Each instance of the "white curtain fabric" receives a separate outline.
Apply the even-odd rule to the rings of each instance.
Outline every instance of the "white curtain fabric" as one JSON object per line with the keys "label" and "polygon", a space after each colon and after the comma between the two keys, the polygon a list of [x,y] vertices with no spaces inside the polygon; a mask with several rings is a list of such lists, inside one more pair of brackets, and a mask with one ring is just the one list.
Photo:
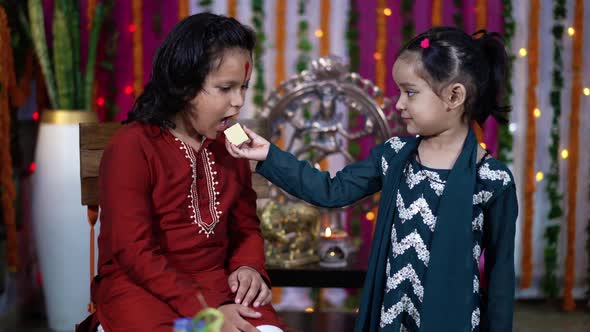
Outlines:
{"label": "white curtain fabric", "polygon": [[[551,31],[554,23],[552,1],[542,1],[541,7],[540,30],[539,83],[536,90],[541,117],[537,118],[537,141],[536,160],[534,166],[524,164],[526,145],[525,137],[527,128],[526,117],[526,99],[528,79],[528,58],[517,56],[514,65],[513,85],[514,89],[512,122],[515,129],[514,136],[514,163],[512,167],[518,185],[521,208],[516,241],[516,264],[517,276],[521,276],[521,263],[522,247],[521,234],[524,203],[522,199],[524,192],[523,178],[525,169],[530,166],[545,174],[549,172],[550,160],[548,149],[550,142],[549,136],[553,112],[549,97],[552,86],[553,54],[553,39]],[[576,267],[574,296],[582,299],[588,286],[586,281],[588,256],[585,248],[587,237],[585,228],[590,218],[588,198],[590,159],[590,111],[590,97],[582,96],[580,132],[579,169],[577,187],[577,225],[575,246],[576,258]],[[533,235],[533,283],[529,289],[518,289],[517,296],[521,298],[533,298],[542,296],[542,280],[544,273],[544,261],[543,252],[545,241],[543,236],[549,208],[548,198],[545,189],[545,181],[537,182],[535,198],[535,211]],[[573,38],[566,33],[564,37],[563,63],[564,87],[562,91],[562,114],[560,122],[560,150],[565,148],[572,152],[569,146],[569,117],[571,109],[572,49]],[[528,48],[529,22],[529,1],[513,1],[515,22],[517,22],[515,37],[512,46],[512,53],[517,54],[520,48]],[[589,25],[590,21],[590,9],[587,3],[585,9],[584,66],[582,77],[584,87],[590,85],[590,63],[587,59],[590,51]],[[561,286],[563,282],[567,236],[566,215],[561,220],[558,278]],[[567,177],[568,159],[560,159],[560,189],[564,195],[562,205],[566,214],[568,182]],[[566,28],[573,26],[574,1],[568,0],[567,5],[568,16],[563,23]],[[581,96],[578,90],[575,95]]]}

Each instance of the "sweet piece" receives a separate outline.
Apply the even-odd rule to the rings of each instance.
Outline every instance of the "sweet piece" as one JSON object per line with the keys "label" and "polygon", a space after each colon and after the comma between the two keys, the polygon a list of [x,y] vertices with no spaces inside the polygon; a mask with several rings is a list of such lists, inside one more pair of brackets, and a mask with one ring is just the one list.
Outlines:
{"label": "sweet piece", "polygon": [[237,146],[249,140],[249,138],[239,123],[237,123],[232,126],[228,128],[224,131],[225,134],[227,139],[233,144]]}

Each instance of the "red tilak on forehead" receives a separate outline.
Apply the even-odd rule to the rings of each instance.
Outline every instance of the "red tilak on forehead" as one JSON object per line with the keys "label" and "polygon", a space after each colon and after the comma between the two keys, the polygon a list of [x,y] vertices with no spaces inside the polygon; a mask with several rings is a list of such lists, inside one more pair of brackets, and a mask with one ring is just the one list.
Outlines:
{"label": "red tilak on forehead", "polygon": [[246,82],[248,76],[250,65],[250,64],[251,63],[247,62],[245,64],[245,71],[244,82]]}

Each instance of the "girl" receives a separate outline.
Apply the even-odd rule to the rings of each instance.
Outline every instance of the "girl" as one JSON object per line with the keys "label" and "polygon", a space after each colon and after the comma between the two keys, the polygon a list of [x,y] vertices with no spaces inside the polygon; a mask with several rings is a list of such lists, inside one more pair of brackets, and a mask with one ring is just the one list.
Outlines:
{"label": "girl", "polygon": [[[511,331],[514,289],[514,244],[517,203],[514,181],[508,168],[479,147],[471,127],[473,121],[482,124],[490,115],[499,119],[510,108],[500,106],[507,69],[507,57],[503,44],[493,35],[482,32],[475,38],[456,28],[434,28],[410,40],[401,50],[393,68],[393,77],[402,94],[396,104],[411,137],[394,137],[372,149],[369,158],[347,166],[331,179],[329,173],[316,170],[304,161],[299,161],[249,130],[250,142],[239,147],[226,143],[226,147],[233,156],[259,160],[256,171],[291,194],[313,204],[325,207],[341,207],[382,190],[380,206],[362,300],[355,331]],[[485,248],[485,276],[489,287],[481,290],[478,262]]]}
{"label": "girl", "polygon": [[207,13],[189,16],[176,25],[157,51],[150,80],[136,102],[124,126],[113,137],[104,152],[100,167],[101,230],[98,242],[99,250],[98,274],[92,285],[92,296],[97,306],[90,330],[99,322],[105,332],[170,332],[175,318],[193,316],[204,307],[198,296],[202,295],[207,305],[220,310],[224,315],[223,331],[258,331],[254,326],[273,325],[272,329],[260,331],[283,331],[276,327],[281,325],[270,303],[271,295],[268,276],[265,270],[263,242],[256,213],[256,195],[251,186],[251,175],[248,161],[233,159],[224,148],[224,132],[230,118],[237,116],[243,104],[251,73],[255,33],[234,19]]}

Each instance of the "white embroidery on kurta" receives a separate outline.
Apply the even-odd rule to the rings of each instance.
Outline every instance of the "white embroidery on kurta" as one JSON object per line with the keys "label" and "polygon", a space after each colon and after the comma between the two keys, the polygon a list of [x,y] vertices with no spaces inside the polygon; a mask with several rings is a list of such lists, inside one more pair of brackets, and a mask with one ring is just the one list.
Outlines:
{"label": "white embroidery on kurta", "polygon": [[411,233],[398,242],[396,230],[395,226],[393,226],[391,236],[392,246],[392,250],[394,258],[403,254],[411,248],[414,248],[417,254],[418,258],[423,262],[425,266],[428,266],[430,255],[429,251],[423,240],[419,234],[417,230],[415,230]]}
{"label": "white embroidery on kurta", "polygon": [[397,137],[393,137],[387,140],[387,144],[388,142],[393,150],[397,153],[405,146],[406,142],[402,142],[400,138],[396,136]]}
{"label": "white embroidery on kurta", "polygon": [[407,280],[412,283],[414,293],[419,299],[421,303],[423,300],[424,289],[419,278],[412,265],[408,263],[406,266],[397,272],[392,276],[390,274],[391,267],[388,259],[387,264],[387,272],[386,293],[397,288],[401,283]]}
{"label": "white embroidery on kurta", "polygon": [[189,194],[190,202],[189,209],[192,209],[191,219],[193,223],[197,224],[200,228],[198,234],[204,233],[207,238],[212,234],[214,234],[214,228],[219,223],[222,212],[217,210],[217,206],[220,204],[217,199],[220,193],[216,191],[216,187],[219,183],[216,179],[217,171],[214,171],[213,166],[215,163],[211,158],[212,153],[205,148],[202,150],[206,182],[207,184],[207,191],[210,198],[209,203],[209,210],[213,221],[209,224],[204,221],[199,208],[199,204],[197,178],[197,158],[194,153],[194,150],[182,141],[183,140],[175,139],[181,143],[181,150],[184,150],[186,158],[190,161],[190,165],[192,170],[192,180]]}
{"label": "white embroidery on kurta", "polygon": [[473,195],[473,205],[482,204],[480,203],[485,203],[493,196],[492,192],[491,192],[483,190],[478,193]]}
{"label": "white embroidery on kurta", "polygon": [[386,173],[388,169],[388,167],[389,167],[387,162],[385,158],[382,155],[382,160],[381,164],[383,175],[386,175]]}
{"label": "white embroidery on kurta", "polygon": [[481,254],[481,246],[480,248],[479,244],[476,244],[473,249],[473,255],[476,262],[480,262],[479,261]]}
{"label": "white embroidery on kurta", "polygon": [[400,332],[409,332],[409,329],[404,326],[403,323],[400,325]]}
{"label": "white embroidery on kurta", "polygon": [[506,171],[500,170],[491,170],[488,165],[489,164],[485,163],[480,167],[478,172],[481,179],[485,179],[495,181],[500,180],[503,182],[503,186],[504,186],[508,185],[511,181],[510,175]]}
{"label": "white embroidery on kurta", "polygon": [[416,185],[420,184],[423,180],[428,179],[430,186],[437,196],[441,196],[444,190],[446,182],[440,178],[439,174],[435,172],[426,170],[419,170],[415,173],[413,172],[413,168],[411,164],[409,164],[407,170],[406,182],[409,188],[409,189],[413,189]]}
{"label": "white embroidery on kurta", "polygon": [[478,216],[472,221],[472,227],[473,231],[482,231],[483,229],[483,225],[484,219],[483,214],[481,211]]}
{"label": "white embroidery on kurta", "polygon": [[413,218],[416,214],[420,213],[423,219],[424,224],[428,226],[431,231],[434,231],[436,225],[437,217],[435,217],[426,200],[423,196],[414,201],[408,208],[405,208],[405,204],[401,195],[398,190],[396,204],[397,205],[398,213],[402,223]]}
{"label": "white embroidery on kurta", "polygon": [[476,295],[479,291],[480,286],[479,285],[479,280],[477,276],[477,275],[474,276],[473,285],[473,293],[476,293]]}
{"label": "white embroidery on kurta", "polygon": [[472,332],[480,323],[480,312],[479,308],[476,308],[472,313],[471,323],[472,327]]}
{"label": "white embroidery on kurta", "polygon": [[417,326],[420,327],[420,313],[411,300],[405,293],[400,301],[393,305],[393,306],[386,310],[382,304],[380,322],[381,329],[388,325],[392,323],[403,311],[408,312],[409,314],[415,321]]}

